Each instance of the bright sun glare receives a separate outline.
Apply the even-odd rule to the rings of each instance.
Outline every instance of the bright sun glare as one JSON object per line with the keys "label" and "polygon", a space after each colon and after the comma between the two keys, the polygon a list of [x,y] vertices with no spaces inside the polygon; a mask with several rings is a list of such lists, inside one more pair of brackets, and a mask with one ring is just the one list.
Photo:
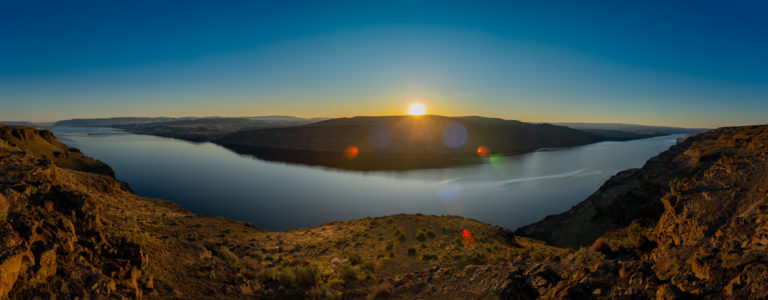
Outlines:
{"label": "bright sun glare", "polygon": [[426,110],[425,106],[420,103],[413,103],[409,108],[408,113],[409,111],[409,115],[422,115],[426,114]]}

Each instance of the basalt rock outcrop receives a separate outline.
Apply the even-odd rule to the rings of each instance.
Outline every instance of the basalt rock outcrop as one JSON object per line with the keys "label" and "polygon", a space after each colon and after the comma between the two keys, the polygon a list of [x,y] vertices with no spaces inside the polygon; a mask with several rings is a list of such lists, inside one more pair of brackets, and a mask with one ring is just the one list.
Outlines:
{"label": "basalt rock outcrop", "polygon": [[[81,298],[116,297],[140,297],[145,289],[138,281],[146,276],[144,269],[148,259],[139,245],[109,234],[102,223],[101,209],[96,196],[63,187],[60,182],[61,171],[55,161],[67,167],[95,172],[112,173],[109,167],[74,151],[55,140],[49,132],[25,128],[0,128],[1,141],[0,146],[0,298],[21,299],[43,298],[48,299],[77,297]],[[113,179],[107,188],[120,190],[120,183]],[[54,152],[63,153],[57,156]]]}
{"label": "basalt rock outcrop", "polygon": [[33,128],[20,126],[5,126],[0,124],[0,140],[5,146],[18,148],[21,151],[34,156],[47,159],[59,167],[82,171],[114,176],[114,171],[107,165],[97,160],[91,158],[81,153],[79,149],[73,148],[68,146],[56,139],[52,132],[45,130],[38,130]]}
{"label": "basalt rock outcrop", "polygon": [[768,196],[768,126],[746,126],[713,130],[688,137],[669,150],[652,159],[642,169],[619,173],[588,199],[563,214],[546,218],[540,222],[521,228],[518,233],[541,239],[558,245],[578,245],[591,244],[610,258],[639,261],[652,264],[656,276],[688,296],[711,298],[768,298]]}
{"label": "basalt rock outcrop", "polygon": [[676,178],[686,177],[708,167],[707,163],[699,164],[686,152],[692,140],[673,146],[668,150],[648,160],[642,168],[622,171],[612,177],[587,199],[562,214],[548,216],[541,221],[518,229],[516,233],[548,242],[554,245],[564,247],[590,246],[598,237],[609,231],[628,226],[632,221],[640,219],[649,222],[656,222],[665,209],[660,199],[669,191],[669,183]]}
{"label": "basalt rock outcrop", "polygon": [[768,211],[768,126],[751,126],[749,127],[725,128],[697,135],[686,140],[690,145],[686,152],[691,156],[694,163],[708,166],[692,176],[677,179],[670,185],[670,191],[660,199],[664,206],[664,210],[653,232],[658,246],[649,256],[656,262],[674,261],[670,269],[671,281],[695,294],[715,294],[739,298],[768,298]]}

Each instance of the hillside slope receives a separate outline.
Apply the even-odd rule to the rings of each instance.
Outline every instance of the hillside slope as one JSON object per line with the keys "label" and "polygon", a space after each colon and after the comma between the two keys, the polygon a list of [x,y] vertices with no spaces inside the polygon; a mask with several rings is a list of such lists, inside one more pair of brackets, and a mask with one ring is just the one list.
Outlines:
{"label": "hillside slope", "polygon": [[555,125],[560,125],[588,132],[602,137],[608,140],[615,140],[619,141],[654,137],[659,136],[677,134],[690,134],[702,132],[708,130],[701,128],[686,128],[662,126],[639,125],[633,124],[609,123],[555,123]]}
{"label": "hillside slope", "polygon": [[262,116],[258,117],[195,117],[173,118],[164,117],[152,118],[130,117],[91,119],[82,119],[62,120],[53,124],[57,127],[109,127],[118,128],[132,133],[153,135],[174,138],[196,142],[205,142],[244,129],[298,126],[322,120],[318,118],[309,119],[287,116]]}
{"label": "hillside slope", "polygon": [[[592,143],[601,139],[597,136],[567,127],[545,124],[536,124],[507,120],[479,117],[449,117],[432,115],[420,116],[355,117],[327,120],[302,126],[245,130],[214,140],[214,142],[244,154],[250,154],[264,159],[324,166],[346,169],[369,170],[427,168],[476,162],[479,147],[486,147],[488,154],[517,154],[532,151],[541,148],[574,146]],[[354,157],[344,156],[350,147],[356,148]]]}

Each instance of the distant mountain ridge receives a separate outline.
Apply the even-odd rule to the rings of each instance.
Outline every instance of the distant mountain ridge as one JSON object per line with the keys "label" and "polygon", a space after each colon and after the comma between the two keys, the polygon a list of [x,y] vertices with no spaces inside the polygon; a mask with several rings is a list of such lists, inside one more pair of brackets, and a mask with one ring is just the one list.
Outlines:
{"label": "distant mountain ridge", "polygon": [[628,140],[675,134],[689,134],[702,132],[708,130],[704,128],[689,128],[662,126],[641,125],[617,123],[553,123],[555,124],[589,132],[603,137],[609,140]]}
{"label": "distant mountain ridge", "polygon": [[192,119],[190,118],[181,118],[159,117],[116,117],[114,118],[99,118],[79,119],[75,119],[58,121],[53,124],[54,127],[112,127],[117,125],[134,124],[142,124],[158,122],[166,122],[176,120]]}
{"label": "distant mountain ridge", "polygon": [[154,123],[187,122],[198,120],[216,120],[239,119],[244,119],[256,121],[292,121],[305,120],[314,121],[325,120],[325,118],[303,118],[291,116],[273,115],[268,116],[229,117],[214,116],[196,117],[122,117],[100,118],[89,118],[62,120],[53,123],[53,126],[60,127],[111,127],[119,125],[150,124]]}
{"label": "distant mountain ridge", "polygon": [[645,125],[639,124],[617,123],[598,123],[576,122],[557,122],[552,124],[565,126],[577,129],[604,129],[609,130],[640,131],[661,131],[682,132],[694,130],[701,131],[708,130],[708,128],[697,128],[677,127],[667,126]]}
{"label": "distant mountain ridge", "polygon": [[[270,160],[327,166],[336,168],[366,170],[428,168],[476,162],[480,148],[488,150],[488,154],[500,154],[507,155],[525,153],[541,148],[577,146],[604,140],[596,135],[567,127],[548,124],[536,124],[504,119],[479,117],[452,117],[428,115],[424,116],[374,116],[331,119],[301,126],[242,130],[214,140],[214,142],[239,152]],[[355,158],[344,157],[345,150],[354,147]]]}
{"label": "distant mountain ridge", "polygon": [[[335,151],[342,150],[349,146],[356,146],[361,153],[388,153],[393,154],[432,153],[458,153],[475,155],[478,146],[488,146],[494,153],[505,154],[512,154],[529,151],[544,147],[559,147],[579,145],[600,140],[599,137],[566,127],[548,124],[538,124],[493,118],[477,117],[450,117],[432,115],[428,116],[389,116],[338,118],[290,128],[272,128],[245,130],[217,139],[216,143],[228,145],[242,145],[316,151]],[[447,125],[459,124],[466,129],[466,140],[457,147],[451,147],[445,144]],[[376,146],[371,130],[379,129],[385,130],[389,140],[385,145]]]}
{"label": "distant mountain ridge", "polygon": [[16,126],[20,126],[37,127],[38,125],[34,123],[25,121],[0,121],[0,124],[5,125]]}
{"label": "distant mountain ridge", "polygon": [[274,115],[272,116],[235,117],[220,117],[216,116],[206,117],[183,117],[179,118],[159,117],[155,118],[133,117],[104,118],[94,119],[77,119],[61,121],[54,123],[54,127],[113,127],[139,134],[146,134],[181,139],[198,142],[204,142],[242,129],[255,128],[296,126],[323,120],[323,118],[312,118],[308,119],[290,116],[282,116]]}
{"label": "distant mountain ridge", "polygon": [[[138,134],[145,134],[199,142],[214,142],[242,154],[252,155],[267,160],[323,166],[342,169],[371,170],[434,168],[478,162],[478,151],[483,150],[490,154],[512,155],[534,151],[538,149],[576,146],[602,141],[620,141],[683,133],[697,133],[700,129],[625,124],[573,123],[550,124],[546,123],[532,123],[476,116],[451,117],[434,115],[426,116],[364,116],[329,119],[273,115],[250,117],[128,117],[66,120],[56,122],[53,126],[84,127],[112,127]],[[354,158],[344,157],[347,149],[355,151]]]}

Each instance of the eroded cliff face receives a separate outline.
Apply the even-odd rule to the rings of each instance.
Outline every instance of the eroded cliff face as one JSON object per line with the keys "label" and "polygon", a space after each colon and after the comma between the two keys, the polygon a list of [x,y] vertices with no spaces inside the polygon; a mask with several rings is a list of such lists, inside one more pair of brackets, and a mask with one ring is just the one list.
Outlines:
{"label": "eroded cliff face", "polygon": [[612,177],[587,199],[562,214],[549,216],[538,222],[518,229],[516,233],[548,242],[554,245],[564,247],[577,247],[591,245],[595,240],[606,232],[628,226],[635,220],[640,220],[644,223],[655,223],[663,213],[664,207],[660,199],[669,192],[669,184],[676,178],[686,178],[709,168],[711,162],[701,162],[697,155],[688,151],[693,140],[687,140],[648,160],[642,168],[622,171]]}
{"label": "eroded cliff face", "polygon": [[[13,299],[85,297],[91,296],[140,297],[146,283],[146,256],[139,245],[109,234],[103,225],[101,208],[95,195],[63,187],[61,177],[68,175],[53,162],[58,162],[67,167],[111,174],[109,167],[70,149],[54,139],[50,132],[18,127],[0,127],[0,226],[0,299]],[[106,176],[99,188],[107,192],[117,192],[121,190],[120,183]]]}
{"label": "eroded cliff face", "polygon": [[751,126],[719,129],[694,136],[686,141],[691,144],[686,151],[694,164],[708,166],[691,176],[677,179],[671,183],[670,191],[660,199],[664,206],[664,212],[659,219],[654,233],[658,247],[649,255],[660,267],[671,274],[671,281],[695,294],[718,294],[743,298],[768,298],[768,186],[768,126]]}
{"label": "eroded cliff face", "polygon": [[669,150],[650,160],[642,169],[623,172],[615,176],[589,198],[565,213],[522,228],[516,232],[558,245],[588,245],[611,258],[644,262],[652,265],[657,278],[692,296],[752,298],[768,298],[768,197],[768,126],[750,126],[718,129],[691,136]]}
{"label": "eroded cliff face", "polygon": [[97,160],[91,158],[81,153],[79,149],[72,148],[59,141],[49,130],[38,130],[33,128],[20,126],[5,126],[0,123],[0,141],[7,147],[13,147],[21,151],[31,155],[49,160],[59,167],[82,171],[114,176],[114,171],[107,165]]}

